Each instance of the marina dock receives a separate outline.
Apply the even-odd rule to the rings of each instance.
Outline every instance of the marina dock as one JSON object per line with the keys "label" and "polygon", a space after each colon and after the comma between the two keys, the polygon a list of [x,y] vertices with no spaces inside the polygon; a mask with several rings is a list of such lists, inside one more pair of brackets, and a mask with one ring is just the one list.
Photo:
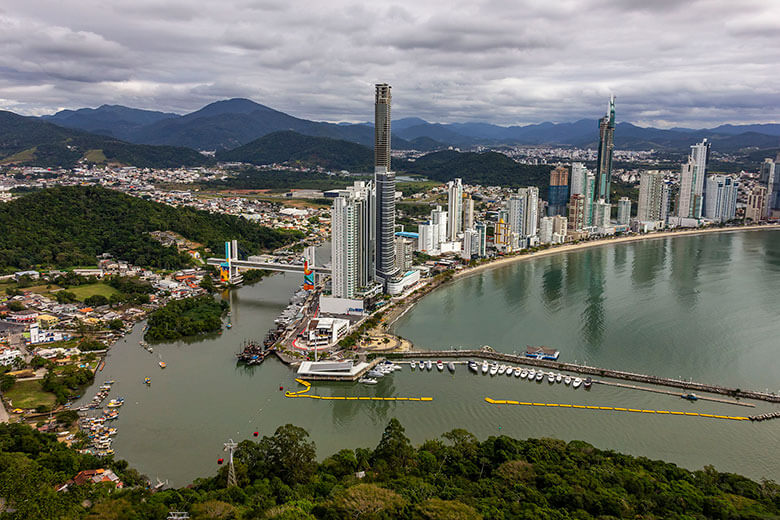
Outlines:
{"label": "marina dock", "polygon": [[[775,403],[780,403],[780,395],[770,393],[739,389],[704,383],[667,378],[630,372],[548,360],[534,359],[521,355],[507,354],[485,349],[478,350],[425,350],[391,353],[386,356],[392,359],[446,359],[468,358],[489,360],[569,372],[594,376],[606,377],[682,389],[691,392],[696,391],[729,396],[735,398],[740,398],[758,400]],[[728,404],[736,404],[730,400]]]}

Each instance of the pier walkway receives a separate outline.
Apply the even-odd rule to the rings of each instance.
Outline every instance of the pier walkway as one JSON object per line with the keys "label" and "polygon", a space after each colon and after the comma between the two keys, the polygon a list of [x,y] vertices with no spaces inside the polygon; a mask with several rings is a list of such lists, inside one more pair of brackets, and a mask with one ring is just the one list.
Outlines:
{"label": "pier walkway", "polygon": [[507,354],[484,349],[478,350],[424,350],[390,353],[384,354],[389,358],[397,359],[422,358],[470,358],[490,360],[570,372],[595,376],[608,377],[612,378],[695,391],[725,395],[733,397],[758,400],[775,403],[780,403],[780,395],[770,393],[746,390],[690,381],[686,381],[623,371],[554,361],[533,359],[521,355]]}

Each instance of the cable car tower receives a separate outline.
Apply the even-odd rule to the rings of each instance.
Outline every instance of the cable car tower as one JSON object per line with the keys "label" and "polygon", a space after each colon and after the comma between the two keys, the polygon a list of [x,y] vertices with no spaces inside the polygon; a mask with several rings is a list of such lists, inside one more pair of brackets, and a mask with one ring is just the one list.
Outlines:
{"label": "cable car tower", "polygon": [[238,445],[230,438],[228,442],[224,443],[224,447],[223,451],[227,451],[229,454],[229,461],[228,468],[227,485],[228,487],[237,485],[237,483],[234,465],[233,456],[235,450]]}

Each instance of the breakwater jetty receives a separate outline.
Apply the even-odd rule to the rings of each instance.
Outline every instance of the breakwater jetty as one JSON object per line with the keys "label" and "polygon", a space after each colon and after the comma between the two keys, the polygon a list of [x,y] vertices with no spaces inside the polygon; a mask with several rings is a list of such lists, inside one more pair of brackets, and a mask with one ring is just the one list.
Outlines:
{"label": "breakwater jetty", "polygon": [[775,403],[780,403],[780,395],[737,388],[732,388],[711,384],[667,378],[624,371],[554,361],[534,359],[519,355],[496,352],[491,347],[475,350],[424,350],[390,353],[383,354],[392,359],[427,358],[476,358],[571,372],[593,376],[598,376],[676,388],[692,391],[705,392],[733,397],[758,400]]}

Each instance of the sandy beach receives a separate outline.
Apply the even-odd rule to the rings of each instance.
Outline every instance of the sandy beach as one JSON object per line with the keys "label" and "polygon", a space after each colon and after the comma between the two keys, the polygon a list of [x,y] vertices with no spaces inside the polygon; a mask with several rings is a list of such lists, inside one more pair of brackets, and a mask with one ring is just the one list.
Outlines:
{"label": "sandy beach", "polygon": [[664,239],[663,238],[697,235],[711,233],[736,232],[767,230],[780,230],[780,223],[770,225],[757,225],[734,227],[694,229],[678,231],[666,231],[601,239],[573,244],[566,244],[552,247],[539,251],[515,255],[488,262],[471,268],[464,269],[455,273],[453,278],[458,278],[468,276],[484,270],[504,266],[511,263],[551,255],[579,251],[583,249],[608,245],[647,240]]}

